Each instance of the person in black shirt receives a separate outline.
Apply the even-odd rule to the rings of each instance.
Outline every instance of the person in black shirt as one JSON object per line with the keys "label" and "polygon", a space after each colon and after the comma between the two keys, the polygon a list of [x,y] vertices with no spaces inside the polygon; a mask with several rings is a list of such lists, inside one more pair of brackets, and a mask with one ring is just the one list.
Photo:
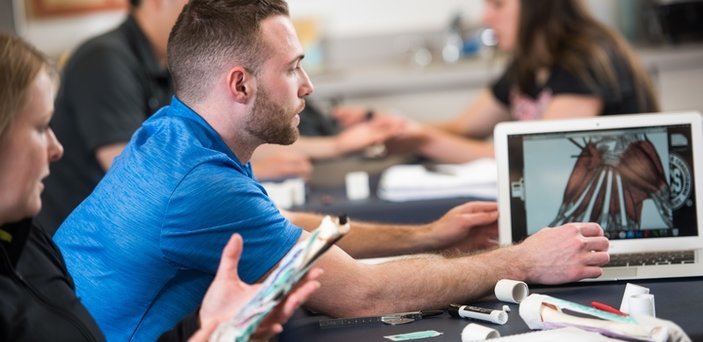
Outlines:
{"label": "person in black shirt", "polygon": [[51,166],[51,175],[46,180],[46,190],[42,196],[44,208],[38,217],[39,223],[52,235],[63,220],[83,199],[89,195],[141,123],[158,109],[169,103],[173,92],[170,76],[165,66],[166,44],[169,32],[182,8],[187,0],[161,1],[147,0],[130,0],[131,6],[129,14],[123,23],[113,30],[93,38],[80,45],[72,54],[62,70],[61,84],[55,105],[55,115],[51,124],[57,136],[65,146],[65,156]]}
{"label": "person in black shirt", "polygon": [[[0,341],[103,341],[104,337],[95,321],[76,296],[73,281],[67,270],[61,253],[48,234],[32,222],[32,217],[40,211],[42,204],[40,196],[43,188],[43,179],[49,174],[49,163],[61,158],[64,150],[49,125],[53,112],[53,88],[52,71],[46,58],[38,51],[17,37],[0,33],[0,74],[6,82],[0,89],[0,194],[0,304]],[[199,309],[160,338],[165,341],[186,339],[202,326],[201,330],[194,335],[192,341],[205,341],[218,323],[234,315],[259,287],[244,284],[239,278],[236,271],[242,248],[242,238],[235,234],[225,248],[218,272]],[[314,279],[321,274],[317,268],[263,321],[254,337],[266,338],[282,331],[282,325],[319,285]]]}
{"label": "person in black shirt", "polygon": [[[484,90],[466,110],[451,120],[424,125],[410,124],[405,136],[389,146],[390,150],[410,149],[432,159],[443,162],[465,162],[484,157],[492,158],[494,154],[492,142],[484,140],[492,135],[494,126],[500,121],[517,120],[560,119],[601,115],[659,112],[658,102],[647,73],[637,60],[633,51],[619,34],[596,20],[586,8],[582,0],[487,0],[485,4],[483,19],[485,25],[493,29],[498,42],[497,48],[512,55],[505,72],[492,86]],[[346,118],[340,118],[344,122],[354,122]]]}

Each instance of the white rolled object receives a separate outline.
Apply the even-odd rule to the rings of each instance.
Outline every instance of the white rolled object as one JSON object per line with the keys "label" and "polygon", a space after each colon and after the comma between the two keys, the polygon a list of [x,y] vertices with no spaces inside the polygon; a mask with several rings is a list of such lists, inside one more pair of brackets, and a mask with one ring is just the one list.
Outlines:
{"label": "white rolled object", "polygon": [[533,330],[542,329],[544,328],[543,321],[541,316],[541,312],[542,304],[544,300],[544,296],[539,294],[531,294],[521,302],[518,310],[520,316],[528,327]]}
{"label": "white rolled object", "polygon": [[496,284],[494,291],[496,298],[501,301],[519,304],[523,299],[527,297],[529,293],[529,289],[526,283],[519,281],[507,279],[500,279]]}
{"label": "white rolled object", "polygon": [[620,311],[626,313],[630,313],[629,306],[629,297],[636,295],[643,294],[647,294],[650,292],[649,288],[634,284],[630,283],[627,283],[621,302]]}
{"label": "white rolled object", "polygon": [[652,317],[656,317],[655,303],[654,294],[637,294],[631,296],[628,298],[629,312],[632,315],[643,315]]}
{"label": "white rolled object", "polygon": [[488,339],[499,338],[500,334],[497,330],[473,323],[470,323],[463,329],[461,334],[462,342],[479,341],[483,341]]}

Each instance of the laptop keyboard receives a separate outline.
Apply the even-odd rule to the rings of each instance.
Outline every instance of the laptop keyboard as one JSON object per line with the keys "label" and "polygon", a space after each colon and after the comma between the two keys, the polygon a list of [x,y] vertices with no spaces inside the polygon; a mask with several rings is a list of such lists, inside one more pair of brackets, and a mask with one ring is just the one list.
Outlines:
{"label": "laptop keyboard", "polygon": [[657,265],[674,264],[686,264],[695,262],[695,252],[691,250],[685,251],[673,251],[655,252],[641,253],[619,254],[614,254],[610,255],[610,262],[603,267],[628,266]]}

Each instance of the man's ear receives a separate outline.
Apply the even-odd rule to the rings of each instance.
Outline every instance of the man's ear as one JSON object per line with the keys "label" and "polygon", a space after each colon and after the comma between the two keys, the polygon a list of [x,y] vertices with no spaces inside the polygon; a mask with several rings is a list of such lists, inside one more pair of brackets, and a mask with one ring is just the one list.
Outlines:
{"label": "man's ear", "polygon": [[228,76],[228,85],[231,93],[235,100],[236,101],[245,104],[252,98],[255,81],[251,74],[241,67],[236,67],[231,69]]}

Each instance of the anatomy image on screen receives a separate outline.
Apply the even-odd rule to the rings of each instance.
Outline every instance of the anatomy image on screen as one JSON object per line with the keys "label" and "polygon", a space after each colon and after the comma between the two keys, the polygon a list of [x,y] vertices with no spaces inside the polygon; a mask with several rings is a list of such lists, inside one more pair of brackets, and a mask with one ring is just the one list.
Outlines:
{"label": "anatomy image on screen", "polygon": [[606,230],[640,229],[643,201],[651,198],[661,219],[668,228],[672,227],[672,212],[667,177],[657,150],[645,133],[639,133],[575,139],[571,138],[567,139],[580,149],[580,153],[573,156],[576,160],[565,187],[561,204],[555,217],[549,225],[555,226],[570,222],[588,221],[599,223]]}

